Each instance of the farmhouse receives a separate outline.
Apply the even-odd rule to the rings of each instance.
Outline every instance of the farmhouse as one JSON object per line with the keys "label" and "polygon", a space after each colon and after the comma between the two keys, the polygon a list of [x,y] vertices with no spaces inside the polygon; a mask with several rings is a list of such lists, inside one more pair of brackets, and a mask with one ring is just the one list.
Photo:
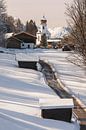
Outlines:
{"label": "farmhouse", "polygon": [[30,48],[34,48],[36,44],[36,37],[35,36],[25,32],[19,32],[21,33],[14,34],[9,38],[6,40],[6,47],[9,48],[19,48],[17,49],[23,48],[21,49]]}

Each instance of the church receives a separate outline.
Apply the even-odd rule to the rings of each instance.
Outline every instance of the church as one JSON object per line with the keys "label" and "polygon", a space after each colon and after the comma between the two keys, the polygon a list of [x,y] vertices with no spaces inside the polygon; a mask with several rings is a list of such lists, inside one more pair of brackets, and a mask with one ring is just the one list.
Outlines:
{"label": "church", "polygon": [[36,35],[37,39],[36,40],[36,46],[40,46],[41,44],[43,34],[44,35],[45,35],[47,39],[45,40],[48,40],[51,36],[50,32],[48,31],[47,24],[47,20],[44,15],[41,19],[41,23],[39,27],[38,26],[38,31]]}

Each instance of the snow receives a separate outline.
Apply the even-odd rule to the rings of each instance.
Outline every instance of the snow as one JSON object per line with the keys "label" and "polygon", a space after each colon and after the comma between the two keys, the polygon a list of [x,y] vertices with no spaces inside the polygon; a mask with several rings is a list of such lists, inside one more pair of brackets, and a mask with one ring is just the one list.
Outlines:
{"label": "snow", "polygon": [[5,35],[5,39],[9,39],[8,38],[12,37],[13,33],[6,33]]}
{"label": "snow", "polygon": [[[0,114],[0,124],[2,124],[0,127],[1,130],[6,130],[4,129],[9,130],[16,130],[14,129],[19,130],[25,130],[23,129],[28,130],[70,130],[68,129],[72,130],[76,130],[74,129],[78,130],[78,127],[77,126],[69,123],[58,121],[45,119],[43,120],[39,118],[34,116],[30,116],[23,114],[19,113],[15,113],[7,111],[7,113],[10,113],[8,114],[12,116],[8,116],[7,114]],[[5,111],[4,113],[6,113]],[[4,118],[5,116],[5,120]]]}
{"label": "snow", "polygon": [[59,99],[56,97],[54,98],[49,98],[48,100],[48,97],[45,101],[44,99],[40,99],[39,102],[42,110],[43,109],[50,109],[55,108],[53,109],[58,108],[73,108],[74,107],[73,100],[74,99]]}
{"label": "snow", "polygon": [[[68,55],[65,57],[61,55],[60,58],[57,58],[58,62],[58,65],[57,62],[54,61],[54,66],[56,70],[57,71],[59,76],[61,80],[65,86],[67,89],[68,87],[69,92],[73,95],[77,96],[77,98],[79,98],[83,103],[84,104],[86,105],[86,73],[84,69],[75,65],[72,63],[68,62],[66,58],[68,57]],[[53,60],[52,61],[53,63]]]}
{"label": "snow", "polygon": [[70,30],[68,27],[56,27],[52,29],[49,29],[49,31],[51,34],[51,38],[62,38],[67,35],[69,34]]}
{"label": "snow", "polygon": [[47,42],[61,42],[61,40],[57,39],[48,39]]}
{"label": "snow", "polygon": [[31,51],[27,52],[27,56],[31,55],[34,56],[36,55],[37,56],[42,60],[44,60],[50,64],[54,67],[54,70],[57,74],[58,72],[57,76],[61,81],[65,87],[67,91],[68,90],[72,95],[74,95],[82,101],[82,103],[86,105],[86,73],[83,67],[80,67],[72,63],[68,60],[68,56],[69,58],[71,54],[72,56],[72,52],[64,52],[59,49],[60,50],[49,49],[51,50],[45,49],[35,49],[37,50],[32,51],[34,50],[29,50]]}
{"label": "snow", "polygon": [[[34,70],[25,69],[21,68],[18,68],[18,64],[16,60],[15,59],[15,54],[21,52],[19,51],[23,52],[23,54],[27,52],[27,57],[31,56],[31,55],[35,57],[39,56],[42,59],[51,63],[53,63],[53,65],[58,66],[56,65],[58,62],[59,57],[63,56],[62,61],[64,61],[65,57],[65,56],[69,55],[65,53],[63,54],[57,52],[59,51],[51,50],[40,50],[42,49],[24,51],[24,50],[10,50],[3,49],[5,53],[0,53],[0,130],[15,130],[13,129],[20,130],[27,130],[25,129],[32,130],[75,130],[79,130],[79,129],[76,123],[70,123],[59,121],[45,119],[41,118],[41,114],[40,103],[39,104],[40,99],[43,100],[56,98],[56,96],[59,100],[59,98],[55,93],[50,87],[46,85],[46,82],[44,78],[42,73]],[[84,93],[84,88],[83,91]],[[59,63],[60,64],[60,60]],[[59,66],[60,69],[60,65]]]}
{"label": "snow", "polygon": [[30,56],[30,54],[27,58],[27,54],[23,54],[22,56],[22,53],[18,53],[17,55],[16,53],[16,60],[19,61],[34,61],[38,62],[39,61],[39,57],[33,56],[35,55],[31,56],[33,55]]}

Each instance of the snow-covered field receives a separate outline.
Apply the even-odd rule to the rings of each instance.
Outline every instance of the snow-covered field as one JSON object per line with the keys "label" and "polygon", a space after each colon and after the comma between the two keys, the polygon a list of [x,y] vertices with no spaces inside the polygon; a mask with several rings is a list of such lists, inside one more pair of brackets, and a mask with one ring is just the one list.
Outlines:
{"label": "snow-covered field", "polygon": [[[0,53],[0,130],[51,130],[78,130],[78,128],[75,124],[71,123],[68,123],[60,121],[50,120],[41,118],[41,113],[40,109],[39,100],[40,99],[46,100],[46,98],[52,98],[56,97],[56,95],[51,88],[49,88],[46,84],[43,76],[42,73],[33,70],[18,68],[17,60],[16,62],[15,59],[15,54],[21,52],[20,50],[14,50],[8,51],[10,50],[5,50],[6,53]],[[86,80],[85,82],[86,76],[83,70],[83,69],[75,67],[76,66],[72,64],[67,61],[66,58],[69,54],[70,53],[66,53],[56,50],[42,50],[38,49],[36,50],[23,50],[23,53],[26,53],[28,57],[37,56],[45,60],[55,66],[56,71],[58,71],[60,78],[63,82],[68,89],[69,87],[70,92],[80,97],[83,102],[86,103],[85,101],[86,97],[85,92],[86,94]],[[57,98],[59,98],[58,95]]]}
{"label": "snow-covered field", "polygon": [[82,68],[78,66],[77,66],[69,61],[68,58],[73,54],[70,52],[64,52],[60,50],[51,50],[51,49],[49,50],[45,49],[47,50],[42,50],[38,49],[40,50],[34,50],[36,51],[29,50],[31,51],[27,52],[27,55],[30,57],[36,56],[36,57],[38,56],[39,58],[44,60],[50,64],[55,68],[55,72],[56,71],[58,76],[63,83],[70,93],[76,96],[86,105],[86,70],[84,70],[83,66]]}

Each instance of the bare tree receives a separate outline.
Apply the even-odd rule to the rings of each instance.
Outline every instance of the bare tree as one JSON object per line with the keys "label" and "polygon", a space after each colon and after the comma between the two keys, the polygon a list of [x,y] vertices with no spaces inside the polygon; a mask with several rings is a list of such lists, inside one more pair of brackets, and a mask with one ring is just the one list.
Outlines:
{"label": "bare tree", "polygon": [[69,26],[71,29],[71,33],[70,37],[72,38],[74,43],[76,47],[76,49],[75,49],[83,58],[85,65],[86,63],[86,0],[74,0],[72,4],[71,5],[67,4],[66,5],[66,13],[69,18],[68,21]]}
{"label": "bare tree", "polygon": [[4,36],[6,35],[4,35],[6,32],[5,20],[6,10],[5,4],[4,0],[0,0],[0,46],[4,46]]}
{"label": "bare tree", "polygon": [[0,0],[0,17],[3,16],[3,15],[6,11],[5,1],[4,0]]}

